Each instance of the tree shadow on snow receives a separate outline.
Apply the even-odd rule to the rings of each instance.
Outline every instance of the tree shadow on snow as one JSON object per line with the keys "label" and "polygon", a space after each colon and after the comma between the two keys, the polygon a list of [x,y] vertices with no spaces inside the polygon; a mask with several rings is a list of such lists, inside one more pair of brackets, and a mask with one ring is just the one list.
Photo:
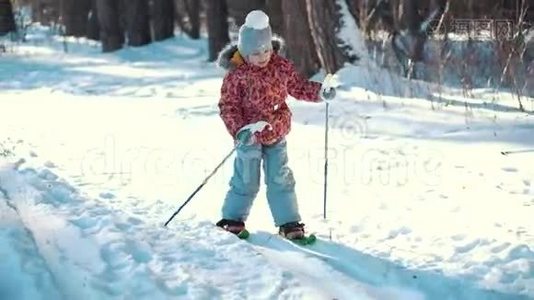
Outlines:
{"label": "tree shadow on snow", "polygon": [[424,295],[428,299],[497,300],[516,300],[529,299],[525,296],[507,294],[492,290],[487,290],[477,287],[475,283],[467,279],[447,276],[438,271],[433,271],[410,269],[390,261],[372,256],[338,243],[318,238],[318,240],[314,245],[300,246],[267,232],[261,231],[250,236],[249,242],[259,247],[277,251],[283,256],[285,251],[299,252],[308,259],[318,259],[335,270],[355,280],[369,285],[378,290],[382,288],[390,288],[402,290],[411,289]]}
{"label": "tree shadow on snow", "polygon": [[150,89],[165,93],[170,97],[179,98],[180,91],[198,81],[216,79],[222,77],[215,67],[205,61],[206,49],[196,43],[181,39],[178,44],[161,42],[147,47],[128,48],[112,53],[100,53],[95,50],[88,51],[83,45],[71,46],[75,51],[71,54],[65,56],[55,55],[49,57],[17,55],[0,57],[3,72],[0,72],[0,89],[16,91],[43,88],[59,91],[75,95],[100,95],[142,97],[155,96]]}

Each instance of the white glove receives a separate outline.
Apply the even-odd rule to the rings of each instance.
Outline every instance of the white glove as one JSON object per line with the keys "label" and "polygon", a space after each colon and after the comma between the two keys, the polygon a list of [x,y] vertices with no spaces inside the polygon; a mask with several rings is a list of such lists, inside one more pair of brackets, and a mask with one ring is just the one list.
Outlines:
{"label": "white glove", "polygon": [[244,145],[246,146],[254,144],[256,142],[255,135],[256,132],[261,132],[267,128],[268,130],[272,130],[272,126],[268,123],[264,121],[258,121],[260,122],[253,123],[246,125],[240,129],[239,130],[236,135],[236,140],[238,141],[239,145]]}
{"label": "white glove", "polygon": [[328,73],[323,81],[320,93],[321,98],[325,101],[328,102],[334,99],[336,95],[336,91],[335,87],[337,83],[333,75]]}

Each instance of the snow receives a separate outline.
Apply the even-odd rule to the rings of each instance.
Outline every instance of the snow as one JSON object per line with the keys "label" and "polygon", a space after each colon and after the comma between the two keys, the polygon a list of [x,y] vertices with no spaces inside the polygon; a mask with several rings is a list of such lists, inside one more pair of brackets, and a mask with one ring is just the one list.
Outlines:
{"label": "snow", "polygon": [[269,18],[263,11],[259,10],[254,10],[247,14],[245,21],[244,26],[259,30],[269,27]]}
{"label": "snow", "polygon": [[[129,48],[103,55],[96,46],[84,40],[65,40],[69,53],[63,53],[63,40],[32,33],[30,41],[0,56],[0,263],[0,299],[505,299],[534,299],[534,169],[530,151],[501,155],[501,151],[529,150],[534,146],[532,115],[517,111],[516,98],[505,91],[473,90],[473,97],[465,97],[462,91],[404,79],[372,66],[348,66],[336,74],[340,85],[336,99],[330,102],[330,114],[327,218],[323,220],[324,124],[325,105],[289,100],[294,120],[288,140],[289,161],[296,178],[300,210],[309,231],[316,233],[320,241],[303,249],[276,236],[262,186],[246,226],[253,232],[249,241],[242,241],[215,228],[232,169],[231,162],[226,163],[165,229],[162,225],[231,150],[233,143],[218,115],[217,101],[223,72],[204,60],[207,52],[205,40],[194,41],[181,37],[140,48]],[[532,109],[533,99],[524,98],[525,107]]]}
{"label": "snow", "polygon": [[354,18],[350,12],[347,2],[341,0],[337,0],[336,3],[339,8],[340,6],[341,20],[341,25],[337,34],[341,41],[350,47],[349,54],[354,55],[359,59],[360,63],[369,63],[369,56],[364,42],[365,40]]}

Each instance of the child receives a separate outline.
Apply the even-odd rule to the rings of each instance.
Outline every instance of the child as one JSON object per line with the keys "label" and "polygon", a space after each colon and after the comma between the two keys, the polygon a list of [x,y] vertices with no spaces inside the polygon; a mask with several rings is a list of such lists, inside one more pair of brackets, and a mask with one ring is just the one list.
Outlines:
{"label": "child", "polygon": [[230,182],[230,189],[227,194],[222,209],[222,219],[216,224],[226,230],[236,234],[244,230],[244,223],[260,187],[260,168],[262,159],[269,206],[276,226],[279,226],[279,234],[290,239],[304,239],[304,225],[299,214],[295,190],[295,181],[291,170],[288,166],[288,161],[285,136],[290,132],[291,113],[285,101],[288,94],[298,99],[314,102],[320,102],[322,97],[327,100],[334,99],[335,89],[321,90],[321,84],[303,79],[296,71],[291,62],[279,55],[283,42],[278,38],[273,39],[268,16],[260,10],[254,10],[247,15],[245,23],[240,29],[237,45],[230,45],[220,53],[218,63],[222,67],[228,70],[222,85],[219,105],[221,117],[227,129],[238,145],[234,165],[234,173]]}

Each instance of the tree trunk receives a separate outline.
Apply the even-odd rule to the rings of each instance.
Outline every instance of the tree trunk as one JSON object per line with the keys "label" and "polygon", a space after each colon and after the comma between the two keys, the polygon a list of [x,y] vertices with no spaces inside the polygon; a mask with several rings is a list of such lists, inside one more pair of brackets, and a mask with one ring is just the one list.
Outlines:
{"label": "tree trunk", "polygon": [[306,0],[306,6],[311,33],[315,46],[319,60],[323,68],[330,73],[334,73],[341,68],[348,59],[343,52],[338,46],[339,41],[336,35],[336,31],[339,26],[339,14],[338,14],[335,1],[311,0]]}
{"label": "tree trunk", "polygon": [[407,29],[411,32],[415,32],[419,31],[420,25],[423,21],[423,17],[419,14],[418,7],[418,0],[403,0],[402,5],[400,22],[402,29]]}
{"label": "tree trunk", "polygon": [[97,0],[97,12],[99,21],[100,29],[100,35],[102,44],[102,48],[103,52],[109,52],[117,50],[121,48],[124,42],[124,34],[120,26],[119,13],[119,0]]}
{"label": "tree trunk", "polygon": [[209,56],[208,61],[215,61],[217,58],[219,53],[230,40],[228,30],[228,15],[226,1],[224,0],[206,0],[207,10],[207,22],[208,36]]}
{"label": "tree trunk", "polygon": [[308,77],[316,73],[320,67],[319,61],[311,34],[307,16],[306,5],[305,1],[283,1],[281,6],[284,18],[284,35],[287,46],[288,57],[293,61],[298,71]]}
{"label": "tree trunk", "polygon": [[150,43],[151,41],[149,22],[148,7],[148,0],[129,0],[127,4],[125,2],[125,10],[126,8],[125,16],[126,26],[128,45],[133,46],[142,46]]}
{"label": "tree trunk", "polygon": [[153,0],[152,23],[152,27],[155,41],[159,41],[174,37],[175,7],[173,0]]}
{"label": "tree trunk", "polygon": [[[364,9],[364,12],[367,12],[369,4],[371,4],[370,1],[347,0],[346,0],[346,2],[348,6],[350,12],[353,17],[358,23],[361,27],[360,19],[362,12],[360,9]],[[365,14],[362,15],[366,15],[366,13]]]}
{"label": "tree trunk", "polygon": [[87,38],[98,41],[99,39],[100,41],[100,28],[98,19],[97,6],[97,0],[91,0],[91,7],[90,11],[88,15],[87,24]]}
{"label": "tree trunk", "polygon": [[250,11],[259,9],[262,10],[265,8],[265,0],[226,0],[228,8],[228,15],[235,20],[235,24],[240,27],[244,23],[246,16]]}
{"label": "tree trunk", "polygon": [[41,14],[41,10],[39,8],[39,0],[34,0],[32,1],[31,2],[31,10],[32,22],[39,23],[40,23],[42,18]]}
{"label": "tree trunk", "polygon": [[62,0],[62,16],[63,24],[65,27],[65,35],[70,36],[82,37],[87,35],[88,16],[91,9],[91,0]]}
{"label": "tree trunk", "polygon": [[46,25],[50,25],[57,24],[60,18],[61,14],[61,10],[62,2],[64,0],[38,0],[41,5],[42,15],[43,19],[41,20],[41,24]]}
{"label": "tree trunk", "polygon": [[[284,36],[284,16],[282,12],[282,0],[267,0],[265,6],[266,13],[270,19],[270,23],[273,33],[278,34],[276,35]],[[297,1],[300,2],[302,1]]]}
{"label": "tree trunk", "polygon": [[0,0],[0,36],[1,36],[8,33],[12,31],[16,31],[16,25],[15,23],[13,13],[13,9],[10,0]]}
{"label": "tree trunk", "polygon": [[200,37],[200,4],[199,0],[185,0],[186,8],[190,25],[190,26],[188,34],[190,38],[195,39],[199,39]]}

